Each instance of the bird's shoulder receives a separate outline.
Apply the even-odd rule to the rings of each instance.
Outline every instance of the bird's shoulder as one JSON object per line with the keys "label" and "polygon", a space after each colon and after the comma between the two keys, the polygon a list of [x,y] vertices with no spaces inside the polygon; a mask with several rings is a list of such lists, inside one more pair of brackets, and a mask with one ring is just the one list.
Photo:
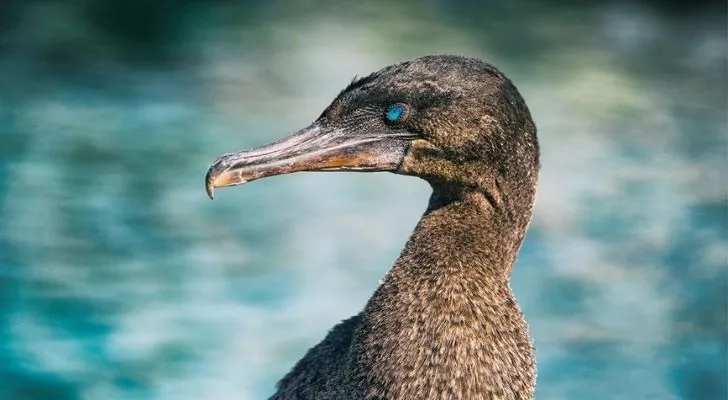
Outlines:
{"label": "bird's shoulder", "polygon": [[291,371],[279,381],[277,391],[269,400],[316,399],[340,398],[337,390],[341,390],[341,382],[345,368],[346,358],[349,351],[354,333],[360,323],[361,313],[345,320],[334,326],[320,343],[310,349],[302,359],[298,361]]}

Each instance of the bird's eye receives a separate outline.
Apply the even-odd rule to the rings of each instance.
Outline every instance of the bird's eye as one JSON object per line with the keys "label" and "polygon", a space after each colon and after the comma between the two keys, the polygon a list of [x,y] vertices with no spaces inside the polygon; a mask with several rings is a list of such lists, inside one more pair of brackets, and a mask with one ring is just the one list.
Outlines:
{"label": "bird's eye", "polygon": [[398,103],[391,105],[388,109],[386,113],[386,117],[389,121],[396,122],[402,122],[406,120],[408,116],[409,111],[408,106],[402,103]]}

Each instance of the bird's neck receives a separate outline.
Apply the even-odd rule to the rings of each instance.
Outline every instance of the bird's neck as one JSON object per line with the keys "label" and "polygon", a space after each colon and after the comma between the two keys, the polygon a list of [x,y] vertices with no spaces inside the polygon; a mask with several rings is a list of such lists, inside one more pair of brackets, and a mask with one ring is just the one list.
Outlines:
{"label": "bird's neck", "polygon": [[519,226],[497,210],[489,200],[479,192],[442,193],[436,191],[431,198],[428,210],[418,224],[406,247],[362,313],[362,322],[355,339],[354,360],[359,380],[369,382],[361,398],[440,398],[444,392],[454,398],[488,398],[487,393],[504,398],[529,398],[535,375],[533,353],[525,322],[508,284],[508,274],[515,259],[525,226]]}

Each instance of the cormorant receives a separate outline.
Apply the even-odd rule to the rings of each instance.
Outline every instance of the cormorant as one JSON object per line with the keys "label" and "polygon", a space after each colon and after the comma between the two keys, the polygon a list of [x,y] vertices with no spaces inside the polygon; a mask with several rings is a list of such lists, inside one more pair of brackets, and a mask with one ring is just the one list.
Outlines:
{"label": "cormorant", "polygon": [[514,85],[496,68],[480,60],[458,56],[427,56],[385,67],[379,71],[350,83],[334,100],[315,122],[290,136],[268,145],[219,157],[209,169],[205,186],[211,198],[214,188],[242,184],[258,178],[301,171],[386,171],[423,178],[434,190],[425,211],[402,253],[361,312],[333,327],[324,340],[309,351],[280,382],[272,399],[533,399],[536,372],[534,352],[525,320],[509,284],[510,273],[531,217],[539,172],[539,150],[535,127],[527,106]]}

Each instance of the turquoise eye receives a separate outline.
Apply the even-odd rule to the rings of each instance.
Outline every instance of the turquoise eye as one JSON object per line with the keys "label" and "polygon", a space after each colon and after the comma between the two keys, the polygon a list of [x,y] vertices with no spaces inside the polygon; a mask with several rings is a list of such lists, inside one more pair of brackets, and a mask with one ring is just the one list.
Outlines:
{"label": "turquoise eye", "polygon": [[401,103],[397,103],[389,107],[385,117],[390,121],[395,122],[399,122],[404,121],[407,117],[408,110],[406,105]]}

